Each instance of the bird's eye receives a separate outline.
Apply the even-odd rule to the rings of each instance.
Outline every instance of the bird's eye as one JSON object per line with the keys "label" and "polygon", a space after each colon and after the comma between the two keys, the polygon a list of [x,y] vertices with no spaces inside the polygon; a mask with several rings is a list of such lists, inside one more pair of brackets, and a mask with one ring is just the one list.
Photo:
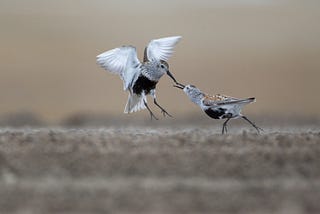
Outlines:
{"label": "bird's eye", "polygon": [[165,65],[161,64],[161,68],[164,68],[164,66]]}

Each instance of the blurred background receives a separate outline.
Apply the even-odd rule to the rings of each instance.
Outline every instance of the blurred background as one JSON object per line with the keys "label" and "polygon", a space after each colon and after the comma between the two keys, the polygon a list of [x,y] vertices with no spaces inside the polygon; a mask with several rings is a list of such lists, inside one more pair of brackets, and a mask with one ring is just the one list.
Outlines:
{"label": "blurred background", "polygon": [[[25,113],[32,113],[42,120],[55,123],[78,114],[106,115],[114,117],[134,119],[139,118],[149,120],[149,113],[144,111],[129,115],[124,115],[123,110],[127,100],[127,93],[123,91],[120,78],[105,71],[96,64],[96,56],[102,52],[122,45],[129,44],[136,46],[141,60],[144,47],[152,39],[176,35],[184,36],[169,62],[171,71],[180,82],[194,84],[207,93],[220,93],[237,97],[257,97],[257,102],[249,106],[243,111],[248,115],[293,116],[311,118],[319,118],[320,99],[317,93],[320,91],[320,1],[312,0],[305,1],[285,0],[164,0],[160,1],[88,0],[0,0],[0,96],[1,100],[0,116],[23,114],[26,121],[31,120]],[[202,115],[199,108],[191,103],[181,91],[173,87],[170,79],[164,75],[157,87],[158,102],[177,118],[182,118],[192,115]],[[152,108],[160,117],[160,111],[152,104]]]}

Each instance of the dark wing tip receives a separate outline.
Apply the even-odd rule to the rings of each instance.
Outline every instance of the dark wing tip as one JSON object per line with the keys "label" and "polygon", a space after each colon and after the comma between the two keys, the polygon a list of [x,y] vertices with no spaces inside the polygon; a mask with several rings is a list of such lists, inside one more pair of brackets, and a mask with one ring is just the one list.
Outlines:
{"label": "dark wing tip", "polygon": [[147,51],[147,47],[145,47],[144,52],[143,62],[148,62],[149,60],[148,61]]}

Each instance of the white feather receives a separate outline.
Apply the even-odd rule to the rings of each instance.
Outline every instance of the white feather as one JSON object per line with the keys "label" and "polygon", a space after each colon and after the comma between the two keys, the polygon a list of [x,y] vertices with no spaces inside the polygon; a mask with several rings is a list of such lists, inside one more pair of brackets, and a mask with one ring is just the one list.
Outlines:
{"label": "white feather", "polygon": [[123,80],[124,84],[124,90],[127,90],[137,76],[139,75],[140,71],[139,67],[141,63],[140,62],[137,57],[136,49],[134,47],[130,46],[121,46],[123,47],[116,48],[103,53],[97,56],[97,62],[100,66],[113,73],[120,75],[120,78]]}
{"label": "white feather", "polygon": [[128,100],[125,108],[124,113],[130,113],[138,111],[146,108],[144,102],[147,102],[146,98],[144,94],[138,95],[133,93],[129,93]]}
{"label": "white feather", "polygon": [[148,44],[147,49],[147,57],[149,61],[155,60],[158,61],[162,60],[167,61],[171,56],[173,52],[173,50],[175,46],[179,41],[182,37],[180,36],[172,36],[174,37],[169,37],[158,39],[153,40]]}

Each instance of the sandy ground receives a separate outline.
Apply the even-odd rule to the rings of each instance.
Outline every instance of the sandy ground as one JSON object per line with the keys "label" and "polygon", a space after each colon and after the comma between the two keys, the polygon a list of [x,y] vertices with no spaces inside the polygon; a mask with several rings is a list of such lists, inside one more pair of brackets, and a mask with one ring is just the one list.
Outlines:
{"label": "sandy ground", "polygon": [[315,213],[320,213],[320,131],[317,125],[298,125],[290,127],[264,126],[265,131],[260,135],[256,134],[252,128],[236,125],[230,127],[229,135],[220,135],[220,126],[159,126],[155,127],[143,126],[120,126],[97,128],[0,128],[0,213],[145,213]]}

